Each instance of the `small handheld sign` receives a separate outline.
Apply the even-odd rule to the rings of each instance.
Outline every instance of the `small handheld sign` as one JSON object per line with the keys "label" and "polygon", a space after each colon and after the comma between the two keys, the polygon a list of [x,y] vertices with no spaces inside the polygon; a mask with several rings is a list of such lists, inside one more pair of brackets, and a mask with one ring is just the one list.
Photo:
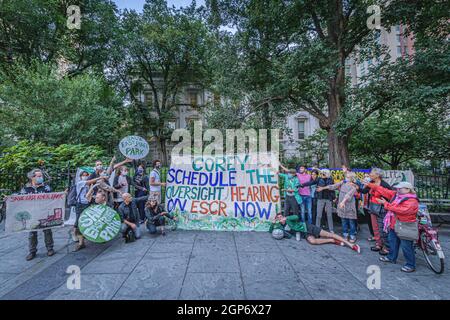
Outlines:
{"label": "small handheld sign", "polygon": [[122,154],[126,157],[135,160],[142,159],[148,154],[149,150],[149,146],[146,140],[141,137],[137,136],[127,136],[120,141],[119,145],[119,149]]}
{"label": "small handheld sign", "polygon": [[121,224],[121,220],[119,214],[111,208],[105,205],[92,205],[84,210],[80,216],[78,224],[78,227],[83,236],[90,241],[98,243],[104,243],[109,241],[116,237],[120,230]]}

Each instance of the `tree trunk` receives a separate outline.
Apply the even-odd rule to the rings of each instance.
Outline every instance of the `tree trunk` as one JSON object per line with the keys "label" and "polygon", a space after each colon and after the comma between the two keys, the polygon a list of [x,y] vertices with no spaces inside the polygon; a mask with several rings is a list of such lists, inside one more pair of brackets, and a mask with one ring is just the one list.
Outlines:
{"label": "tree trunk", "polygon": [[349,162],[348,139],[347,137],[339,137],[335,129],[332,127],[328,131],[329,158],[329,168],[339,168],[343,165],[349,166]]}
{"label": "tree trunk", "polygon": [[163,166],[168,166],[168,157],[167,152],[166,139],[161,137],[158,137],[160,151],[161,153],[161,161]]}

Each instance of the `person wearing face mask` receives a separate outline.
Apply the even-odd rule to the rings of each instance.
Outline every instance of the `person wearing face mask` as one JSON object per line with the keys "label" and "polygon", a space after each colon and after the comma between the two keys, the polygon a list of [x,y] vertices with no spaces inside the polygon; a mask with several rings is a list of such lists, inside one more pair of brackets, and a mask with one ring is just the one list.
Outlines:
{"label": "person wearing face mask", "polygon": [[161,175],[160,171],[161,167],[161,161],[156,159],[153,163],[153,169],[150,175],[149,183],[150,187],[149,197],[151,197],[157,199],[158,203],[161,203],[161,198],[162,186],[165,186],[165,182],[161,182]]}
{"label": "person wearing face mask", "polygon": [[[149,192],[149,179],[147,175],[145,173],[145,168],[144,164],[140,164],[137,168],[133,180],[135,188],[135,198],[143,197],[144,196],[148,196]],[[137,203],[137,206],[139,211],[140,223],[142,223],[145,219],[145,201],[141,201]]]}
{"label": "person wearing face mask", "polygon": [[284,190],[285,194],[284,211],[284,216],[296,215],[300,215],[300,204],[302,203],[302,199],[298,192],[299,186],[300,188],[300,183],[296,175],[296,169],[289,169],[280,164],[281,169],[286,173],[281,173],[277,172],[278,175],[284,179]]}
{"label": "person wearing face mask", "polygon": [[[122,166],[133,161],[133,160],[128,158],[123,161],[119,163],[115,164],[116,158],[114,155],[112,158],[108,168],[105,169],[102,161],[98,160],[95,163],[94,171],[88,178],[88,180],[90,180],[98,178],[102,176],[110,176],[113,172],[113,171]],[[98,190],[98,186],[94,186],[94,196]],[[109,184],[108,180],[104,179],[103,183]]]}
{"label": "person wearing face mask", "polygon": [[87,194],[91,186],[101,180],[106,178],[103,176],[89,180],[89,173],[83,170],[80,174],[80,180],[76,185],[76,193],[77,195],[75,209],[76,214],[76,218],[74,226],[74,232],[78,240],[78,243],[74,251],[78,251],[85,248],[85,243],[83,235],[79,232],[78,225],[79,218],[82,212],[90,205],[90,201],[87,197]]}
{"label": "person wearing face mask", "polygon": [[129,193],[130,189],[133,184],[132,180],[129,176],[129,171],[128,167],[124,166],[121,166],[118,170],[118,175],[117,173],[114,179],[113,186],[113,187],[121,192],[115,194],[115,208],[117,208],[122,204],[123,200],[121,194]]}
{"label": "person wearing face mask", "polygon": [[404,238],[400,232],[395,227],[397,223],[411,224],[414,226],[417,220],[417,213],[419,209],[419,201],[412,185],[408,182],[401,182],[394,186],[395,191],[381,186],[374,183],[369,183],[365,185],[372,190],[378,192],[382,197],[376,199],[384,208],[387,212],[383,222],[384,230],[388,235],[389,247],[389,255],[380,257],[378,260],[389,263],[396,263],[401,246],[406,263],[400,270],[407,273],[414,272],[416,267],[414,247],[414,240]]}
{"label": "person wearing face mask", "polygon": [[[42,171],[38,169],[35,169],[28,173],[29,181],[20,192],[20,194],[50,193],[52,191],[49,185],[45,184]],[[29,233],[29,253],[26,258],[27,261],[34,259],[37,251],[38,237],[37,231],[33,231]],[[56,253],[53,249],[54,244],[53,237],[51,228],[43,230],[44,236],[45,245],[47,249],[47,256],[52,256]]]}

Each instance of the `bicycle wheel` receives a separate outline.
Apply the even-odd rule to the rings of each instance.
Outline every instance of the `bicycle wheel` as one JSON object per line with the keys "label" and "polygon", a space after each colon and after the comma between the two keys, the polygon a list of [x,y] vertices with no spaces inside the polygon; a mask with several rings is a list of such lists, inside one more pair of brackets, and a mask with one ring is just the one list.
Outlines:
{"label": "bicycle wheel", "polygon": [[432,270],[437,274],[441,274],[444,270],[444,255],[442,249],[438,243],[433,239],[427,237],[425,232],[420,234],[422,244],[421,247],[425,259]]}

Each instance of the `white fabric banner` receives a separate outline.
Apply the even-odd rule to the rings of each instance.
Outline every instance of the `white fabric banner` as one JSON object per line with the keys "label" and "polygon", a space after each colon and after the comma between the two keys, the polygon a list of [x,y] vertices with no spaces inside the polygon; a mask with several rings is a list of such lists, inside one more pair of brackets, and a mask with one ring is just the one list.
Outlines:
{"label": "white fabric banner", "polygon": [[14,195],[8,196],[6,200],[6,211],[5,232],[7,233],[29,231],[34,231],[52,228],[56,227],[60,227],[64,225],[64,214],[66,193],[62,192],[57,192],[53,193],[42,193],[36,194]]}

